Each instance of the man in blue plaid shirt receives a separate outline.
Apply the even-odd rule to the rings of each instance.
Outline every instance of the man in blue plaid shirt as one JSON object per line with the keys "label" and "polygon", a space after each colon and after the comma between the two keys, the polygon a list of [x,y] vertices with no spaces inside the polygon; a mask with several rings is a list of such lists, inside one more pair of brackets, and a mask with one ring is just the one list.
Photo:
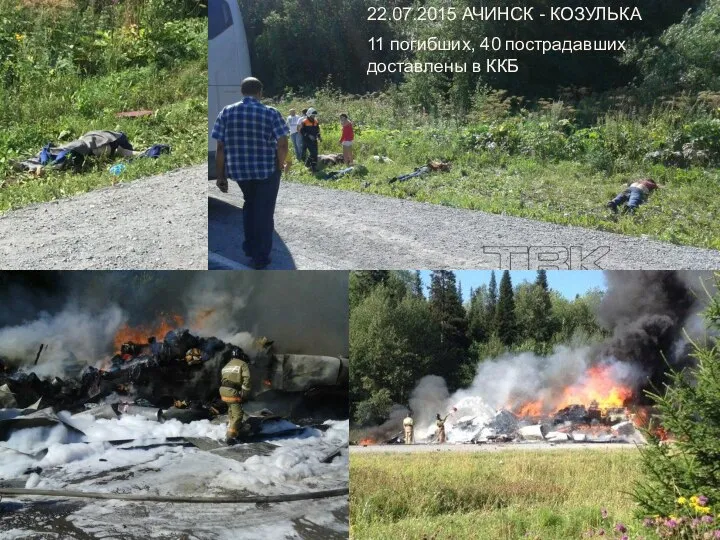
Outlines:
{"label": "man in blue plaid shirt", "polygon": [[281,114],[276,109],[263,105],[259,100],[262,95],[263,85],[258,79],[250,77],[242,81],[241,88],[243,100],[225,107],[218,116],[212,132],[212,138],[217,139],[216,168],[218,176],[216,186],[225,194],[228,190],[228,178],[237,182],[244,196],[243,221],[245,236],[243,248],[246,255],[251,258],[253,268],[260,269],[267,267],[270,262],[274,224],[274,213],[281,175],[288,151],[289,130]]}

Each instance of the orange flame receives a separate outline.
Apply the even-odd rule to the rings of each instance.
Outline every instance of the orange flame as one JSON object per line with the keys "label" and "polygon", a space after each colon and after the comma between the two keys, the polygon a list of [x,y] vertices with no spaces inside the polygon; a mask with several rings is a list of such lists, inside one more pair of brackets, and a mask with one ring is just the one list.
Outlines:
{"label": "orange flame", "polygon": [[580,382],[566,387],[560,390],[549,400],[538,400],[511,405],[509,408],[519,415],[537,417],[549,412],[557,411],[571,405],[583,405],[587,407],[592,405],[601,410],[623,407],[633,396],[633,389],[613,379],[611,365],[598,365],[588,369]]}
{"label": "orange flame", "polygon": [[611,376],[611,367],[607,365],[600,365],[589,368],[586,374],[586,379],[580,384],[566,388],[563,397],[563,403],[559,408],[574,404],[582,404],[587,405],[594,401],[600,409],[616,408],[623,407],[627,401],[633,397],[633,389],[613,380]]}
{"label": "orange flame", "polygon": [[544,409],[544,404],[540,401],[533,401],[521,405],[520,408],[515,411],[518,415],[522,416],[535,417],[542,416]]}
{"label": "orange flame", "polygon": [[118,351],[123,343],[133,342],[142,344],[147,343],[147,338],[154,335],[158,341],[162,341],[167,333],[172,330],[175,330],[184,326],[184,319],[179,315],[170,315],[165,317],[159,321],[152,325],[132,327],[126,324],[120,327],[114,338],[114,350]]}
{"label": "orange flame", "polygon": [[376,440],[369,437],[363,439],[361,439],[358,444],[362,446],[374,445],[378,443],[377,442]]}

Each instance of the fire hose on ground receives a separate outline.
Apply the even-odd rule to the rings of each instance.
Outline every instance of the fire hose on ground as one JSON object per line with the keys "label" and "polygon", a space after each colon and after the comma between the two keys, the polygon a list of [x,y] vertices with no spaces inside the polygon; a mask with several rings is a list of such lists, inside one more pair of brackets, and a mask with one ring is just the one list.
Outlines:
{"label": "fire hose on ground", "polygon": [[67,498],[83,498],[121,500],[148,502],[193,503],[234,503],[239,504],[248,503],[272,503],[335,497],[349,495],[349,487],[326,490],[291,494],[267,495],[204,497],[162,496],[119,493],[87,492],[83,491],[22,488],[0,488],[0,496],[43,496]]}

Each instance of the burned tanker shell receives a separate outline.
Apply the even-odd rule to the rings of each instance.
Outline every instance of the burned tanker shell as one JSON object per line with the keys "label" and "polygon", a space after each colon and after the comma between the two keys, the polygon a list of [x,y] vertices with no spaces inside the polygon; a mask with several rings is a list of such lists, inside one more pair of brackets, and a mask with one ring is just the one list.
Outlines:
{"label": "burned tanker shell", "polygon": [[12,432],[20,429],[40,427],[51,427],[62,424],[70,431],[80,435],[85,435],[80,430],[58,417],[50,407],[45,409],[34,411],[18,411],[19,414],[0,420],[0,441],[6,441]]}
{"label": "burned tanker shell", "polygon": [[[112,395],[120,395],[122,400],[152,407],[138,408],[136,412],[159,420],[170,419],[189,421],[211,417],[226,410],[225,404],[219,400],[220,375],[222,367],[229,361],[233,345],[214,337],[204,338],[192,335],[188,330],[169,331],[162,343],[149,339],[146,344],[129,342],[121,345],[121,351],[103,364],[104,370],[88,366],[75,378],[53,378],[39,379],[35,374],[18,371],[12,373],[0,372],[0,386],[7,384],[7,389],[3,394],[3,402],[22,408],[42,398],[43,402],[59,410],[79,411]],[[299,418],[319,417],[320,411],[333,411],[325,416],[348,417],[347,395],[348,373],[347,359],[321,356],[272,354],[266,347],[251,364],[251,401],[245,405],[247,410],[282,409],[283,415]],[[106,417],[117,416],[122,411],[100,409],[96,412]],[[187,362],[187,351],[195,348],[201,353],[192,353],[193,362]],[[186,408],[172,407],[177,400],[186,402]]]}
{"label": "burned tanker shell", "polygon": [[290,392],[303,392],[318,386],[329,386],[346,387],[348,383],[348,359],[323,356],[316,356],[287,354],[285,355],[274,355],[275,361],[269,376],[269,386],[274,389]]}
{"label": "burned tanker shell", "polygon": [[197,420],[210,419],[212,416],[208,410],[204,408],[196,406],[182,409],[175,407],[160,411],[159,419],[164,421],[174,419],[184,423],[189,423]]}

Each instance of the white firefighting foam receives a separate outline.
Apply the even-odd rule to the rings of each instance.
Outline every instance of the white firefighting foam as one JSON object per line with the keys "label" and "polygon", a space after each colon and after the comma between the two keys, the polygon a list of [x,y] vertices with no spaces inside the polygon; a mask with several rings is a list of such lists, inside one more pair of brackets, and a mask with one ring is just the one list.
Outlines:
{"label": "white firefighting foam", "polygon": [[[226,425],[203,420],[184,425],[175,420],[157,423],[140,416],[126,416],[110,420],[95,420],[89,417],[59,413],[62,420],[84,431],[84,436],[63,425],[17,430],[0,448],[0,483],[19,487],[174,496],[213,497],[231,493],[269,495],[296,493],[347,487],[349,480],[348,440],[349,421],[327,421],[327,430],[308,428],[299,435],[268,440],[272,447],[242,461],[192,447],[164,446],[141,449],[126,449],[132,446],[158,443],[169,437],[199,437],[214,440],[224,440]],[[253,504],[206,504],[199,510],[199,505],[85,500],[69,508],[66,520],[85,533],[102,537],[153,537],[161,531],[168,537],[176,537],[183,531],[193,531],[197,538],[249,538],[298,537],[298,527],[306,526],[334,538],[347,536],[347,496],[324,499],[272,504],[260,508]],[[32,536],[40,531],[45,516],[18,512],[5,512],[0,520],[0,539]],[[293,423],[282,421],[269,426],[269,432],[296,427]],[[134,439],[121,447],[111,445],[107,440]],[[202,520],[197,519],[197,511],[202,511]],[[328,460],[337,450],[340,454]]]}
{"label": "white firefighting foam", "polygon": [[[219,441],[225,438],[226,424],[213,424],[206,420],[183,424],[174,419],[159,424],[140,416],[124,416],[118,419],[105,420],[59,413],[63,421],[85,432],[85,437],[63,425],[18,430],[0,447],[0,481],[27,479],[26,487],[62,487],[86,477],[115,469],[153,462],[155,467],[164,464],[159,481],[147,484],[155,490],[166,480],[173,463],[180,465],[176,478],[180,483],[183,475],[203,478],[211,492],[220,489],[261,489],[263,494],[302,490],[307,488],[307,482],[312,481],[313,485],[338,483],[347,480],[347,452],[327,464],[319,462],[334,448],[348,446],[348,422],[328,422],[330,426],[325,432],[308,428],[300,436],[270,440],[279,447],[268,456],[252,456],[243,464],[193,448],[164,447],[145,449],[127,450],[111,445],[106,441],[132,439],[125,447],[160,443],[169,437],[198,437]],[[297,427],[290,422],[282,421],[268,425],[268,433]],[[187,467],[201,455],[202,465],[191,470]],[[25,470],[42,468],[40,475],[24,475]],[[110,483],[92,487],[111,492]],[[216,469],[208,464],[218,462]]]}

